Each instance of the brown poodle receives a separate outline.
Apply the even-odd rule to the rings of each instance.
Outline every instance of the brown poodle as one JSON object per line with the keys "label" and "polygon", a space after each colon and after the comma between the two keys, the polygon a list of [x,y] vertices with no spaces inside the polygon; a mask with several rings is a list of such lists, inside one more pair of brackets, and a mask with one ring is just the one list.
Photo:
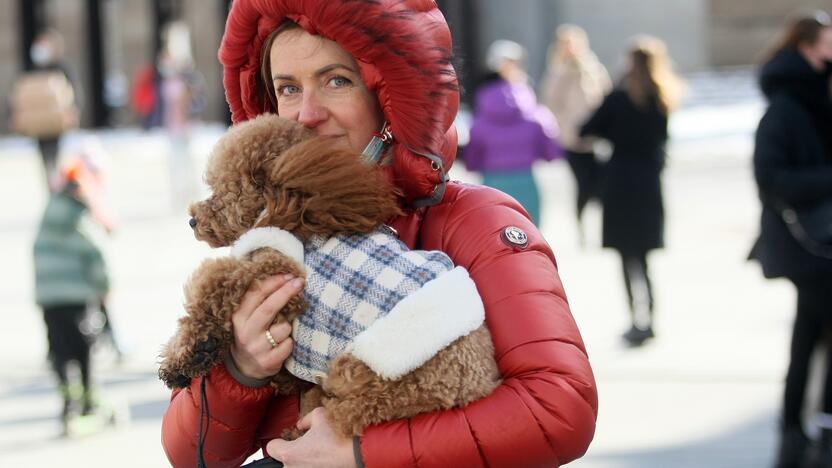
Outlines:
{"label": "brown poodle", "polygon": [[[490,336],[484,324],[481,299],[464,269],[454,268],[441,252],[407,251],[382,224],[400,213],[395,190],[380,170],[367,165],[354,152],[335,150],[327,139],[314,139],[301,125],[268,114],[233,127],[217,144],[205,175],[212,192],[211,197],[190,207],[195,236],[214,247],[232,246],[232,257],[206,260],[192,276],[185,289],[187,315],[179,321],[179,329],[164,350],[159,375],[169,387],[185,387],[191,378],[204,374],[227,353],[233,339],[230,317],[253,282],[285,272],[308,279],[305,292],[291,300],[276,316],[275,322],[292,321],[295,348],[283,371],[272,380],[278,394],[288,394],[320,384],[304,394],[303,413],[321,405],[327,408],[337,433],[357,436],[368,425],[467,404],[490,393],[500,381]],[[382,244],[386,265],[405,265],[396,255],[408,258],[416,264],[447,264],[451,270],[431,276],[427,266],[412,269],[420,279],[419,291],[400,300],[390,300],[393,312],[372,321],[354,339],[325,360],[321,371],[307,373],[303,359],[316,351],[304,348],[302,334],[311,330],[316,337],[306,344],[321,341],[312,319],[333,310],[320,306],[333,285],[323,272],[335,255],[326,250],[332,246],[361,249],[366,238]],[[349,288],[357,284],[373,298],[390,289],[402,291],[411,270],[407,267],[401,273],[392,273],[400,282],[391,285],[389,268],[379,275],[385,288],[357,276],[349,278]],[[347,267],[334,261],[336,273],[343,275]],[[327,251],[326,261],[320,261],[320,252]],[[366,307],[358,312],[341,312],[367,315]],[[274,240],[278,230],[283,240]]]}

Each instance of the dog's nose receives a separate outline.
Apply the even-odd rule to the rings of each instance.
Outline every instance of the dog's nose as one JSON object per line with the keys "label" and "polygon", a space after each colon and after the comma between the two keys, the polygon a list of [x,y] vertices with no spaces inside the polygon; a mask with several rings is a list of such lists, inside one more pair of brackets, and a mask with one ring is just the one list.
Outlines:
{"label": "dog's nose", "polygon": [[197,225],[197,221],[196,219],[192,217],[189,221],[189,224],[191,228],[195,228]]}

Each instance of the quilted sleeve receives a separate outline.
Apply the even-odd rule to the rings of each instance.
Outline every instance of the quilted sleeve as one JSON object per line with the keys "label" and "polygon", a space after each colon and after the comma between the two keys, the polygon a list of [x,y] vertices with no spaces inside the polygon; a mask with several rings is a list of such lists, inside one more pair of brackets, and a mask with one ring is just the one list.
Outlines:
{"label": "quilted sleeve", "polygon": [[[270,402],[273,392],[270,386],[255,388],[246,387],[236,382],[222,365],[218,365],[208,375],[205,387],[209,417],[203,452],[204,460],[212,467],[239,467],[242,462],[259,448],[257,430]],[[173,467],[196,467],[197,455],[197,437],[200,425],[201,405],[201,378],[193,379],[188,388],[174,391],[163,419],[162,432],[162,443],[169,461]]]}
{"label": "quilted sleeve", "polygon": [[[487,325],[494,339],[496,358],[504,381],[492,394],[461,409],[436,412],[368,428],[361,440],[361,449],[366,467],[417,467],[477,466],[501,467],[559,466],[582,456],[593,438],[597,413],[597,396],[594,378],[580,334],[570,312],[553,253],[520,206],[503,194],[483,187],[466,187],[453,184],[446,195],[456,199],[430,209],[422,228],[423,249],[442,249],[458,264],[468,269],[485,303]],[[502,234],[507,226],[518,227],[528,235],[528,243],[524,248],[503,240]]]}

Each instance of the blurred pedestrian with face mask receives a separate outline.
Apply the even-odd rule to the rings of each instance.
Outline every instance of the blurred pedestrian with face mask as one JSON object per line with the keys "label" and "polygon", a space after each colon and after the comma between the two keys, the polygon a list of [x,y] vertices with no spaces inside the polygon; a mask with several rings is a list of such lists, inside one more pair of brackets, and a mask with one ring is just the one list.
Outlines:
{"label": "blurred pedestrian with face mask", "polygon": [[62,59],[64,46],[62,37],[57,31],[49,29],[38,34],[33,43],[30,52],[33,69],[19,78],[12,96],[13,113],[12,118],[13,126],[19,133],[36,138],[43,164],[47,185],[51,193],[57,189],[57,163],[60,140],[65,131],[77,126],[79,117],[78,110],[79,97],[73,74],[68,65]]}

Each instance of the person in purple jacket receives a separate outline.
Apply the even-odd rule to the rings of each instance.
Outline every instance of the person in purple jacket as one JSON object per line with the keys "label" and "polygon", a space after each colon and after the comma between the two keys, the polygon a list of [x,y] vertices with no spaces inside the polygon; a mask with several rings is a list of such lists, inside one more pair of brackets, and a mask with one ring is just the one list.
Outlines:
{"label": "person in purple jacket", "polygon": [[490,71],[476,91],[474,113],[469,142],[463,151],[463,159],[467,169],[482,173],[483,184],[497,189],[513,197],[523,205],[536,225],[540,225],[540,196],[532,171],[533,162],[540,159],[550,161],[562,156],[563,152],[558,142],[558,127],[554,116],[546,107],[539,105],[522,66],[525,55],[523,47],[513,41],[497,40],[490,46],[487,55],[487,65]]}

